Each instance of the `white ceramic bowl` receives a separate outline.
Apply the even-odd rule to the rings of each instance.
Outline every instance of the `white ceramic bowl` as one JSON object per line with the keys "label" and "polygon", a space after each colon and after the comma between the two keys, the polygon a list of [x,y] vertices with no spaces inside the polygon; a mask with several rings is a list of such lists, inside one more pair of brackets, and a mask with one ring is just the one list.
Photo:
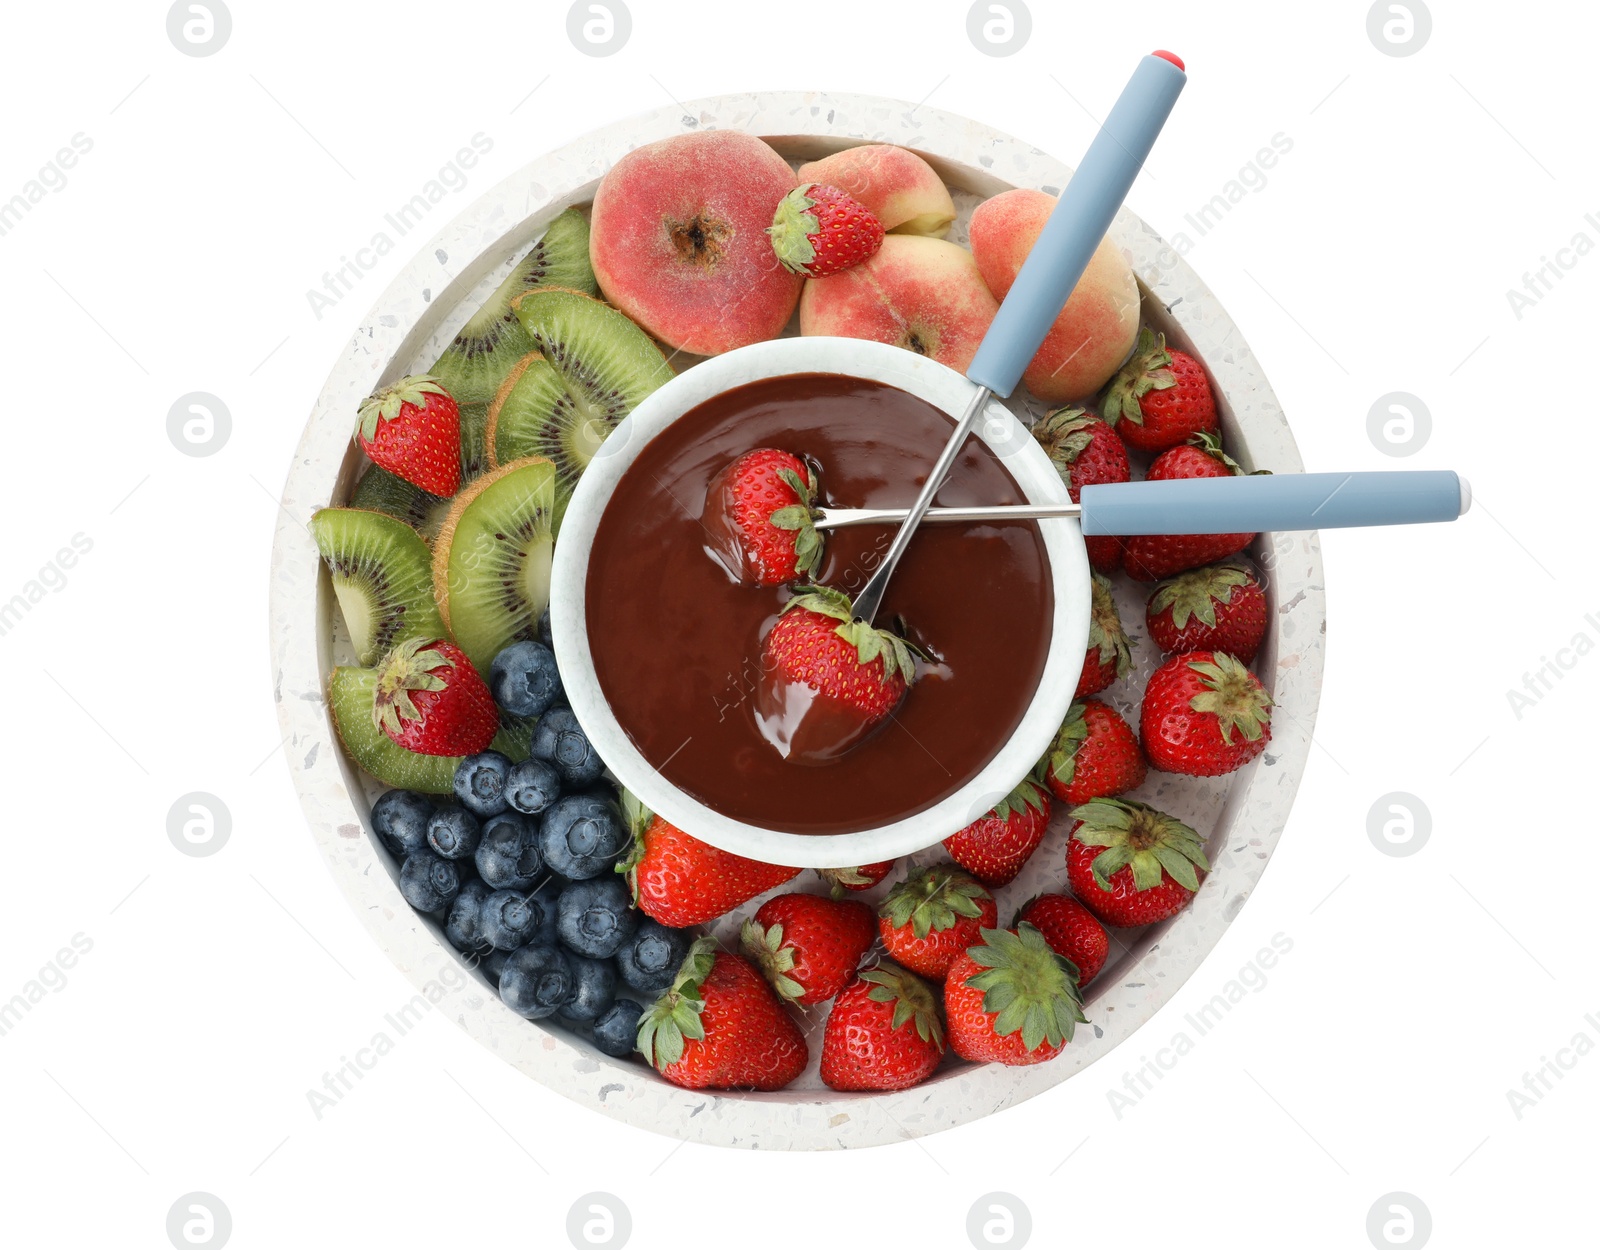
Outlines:
{"label": "white ceramic bowl", "polygon": [[[324,699],[328,672],[352,656],[306,523],[315,509],[345,500],[362,463],[350,440],[356,405],[384,382],[425,367],[557,213],[589,200],[604,169],[633,147],[691,129],[725,126],[763,135],[790,160],[810,160],[862,141],[899,143],[919,149],[952,187],[961,213],[951,238],[965,241],[964,224],[976,200],[1018,184],[1058,192],[1070,172],[1061,162],[1023,141],[929,106],[855,95],[780,92],[719,97],[616,123],[539,158],[476,201],[423,247],[359,322],[313,409],[286,480],[272,558],[270,632],[274,689],[291,773],[318,851],[353,909],[402,974],[477,1041],[545,1086],[606,1115],[673,1137],[739,1148],[826,1149],[866,1146],[917,1137],[995,1113],[1077,1075],[1143,1025],[1190,978],[1245,903],[1284,828],[1309,750],[1321,682],[1324,615],[1320,558],[1315,533],[1265,535],[1254,552],[1267,574],[1269,632],[1255,666],[1276,700],[1272,746],[1231,777],[1206,781],[1155,774],[1135,794],[1185,820],[1205,837],[1213,869],[1190,907],[1171,921],[1134,934],[1116,934],[1110,961],[1087,993],[1090,1022],[1057,1060],[1021,1069],[948,1062],[924,1085],[894,1094],[846,1095],[824,1088],[814,1066],[824,1013],[803,1017],[814,1063],[790,1088],[772,1095],[678,1090],[635,1061],[608,1059],[575,1034],[525,1021],[511,1012],[397,891],[395,863],[365,833],[378,787],[347,762],[334,735]],[[1289,428],[1241,333],[1184,260],[1131,212],[1123,211],[1110,232],[1142,280],[1146,319],[1204,362],[1213,380],[1228,448],[1250,468],[1303,469]],[[1065,822],[1059,815],[1044,843],[1000,899],[1005,919],[1032,893],[1062,887]],[[1153,647],[1137,647],[1134,671],[1105,696],[1126,714],[1155,664]],[[1143,597],[1126,585],[1118,590],[1123,619],[1138,632]],[[713,931],[727,941],[759,899],[718,921]],[[937,848],[911,857],[916,864],[940,858]]]}
{"label": "white ceramic bowl", "polygon": [[[702,402],[732,388],[765,378],[804,373],[836,373],[869,378],[900,388],[959,418],[975,386],[945,365],[886,344],[841,338],[807,337],[760,342],[701,362],[647,397],[616,430],[580,480],[563,521],[552,574],[551,621],[557,657],[572,708],[612,772],[652,810],[674,824],[727,851],[771,863],[817,868],[868,864],[900,857],[936,844],[989,810],[1027,774],[1049,745],[1065,717],[1083,661],[1089,622],[1089,569],[1077,520],[1052,520],[1039,523],[1053,578],[1054,608],[1050,647],[1038,690],[1016,731],[972,781],[928,809],[888,825],[846,834],[808,836],[746,824],[722,814],[672,785],[638,750],[617,719],[598,684],[590,651],[586,593],[589,559],[597,527],[621,477],[662,430]],[[999,402],[993,400],[978,423],[976,434],[996,455],[1030,502],[1068,502],[1060,476],[1025,427]]]}

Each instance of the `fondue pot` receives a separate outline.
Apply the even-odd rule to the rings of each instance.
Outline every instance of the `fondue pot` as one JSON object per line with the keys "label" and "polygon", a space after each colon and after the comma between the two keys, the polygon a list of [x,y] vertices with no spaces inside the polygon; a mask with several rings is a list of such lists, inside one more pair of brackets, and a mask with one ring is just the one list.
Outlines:
{"label": "fondue pot", "polygon": [[[1014,389],[1109,226],[1186,79],[1180,61],[1164,53],[1144,58],[1067,187],[965,375],[932,360],[883,343],[816,336],[773,340],[742,347],[698,364],[647,396],[607,439],[577,485],[563,521],[552,570],[550,627],[571,708],[617,778],[663,819],[724,850],[763,861],[800,867],[841,867],[893,859],[938,843],[988,811],[1028,773],[1051,744],[1070,706],[1087,647],[1092,586],[1083,535],[1230,533],[1453,520],[1471,499],[1465,482],[1451,471],[1237,477],[1088,487],[1074,506],[1056,469],[1028,431],[999,400]],[[915,541],[916,528],[951,518],[924,514],[963,444],[975,436],[1001,461],[1027,502],[1009,515],[1036,517],[1051,572],[1053,610],[1045,668],[1023,718],[978,774],[958,789],[912,815],[876,827],[834,834],[804,834],[742,822],[675,786],[640,752],[603,693],[591,651],[591,626],[603,633],[606,622],[590,620],[587,589],[597,530],[621,478],[664,430],[704,401],[752,382],[805,374],[840,374],[897,387],[949,414],[956,422],[946,446],[928,448],[929,470],[921,495],[904,513],[833,517],[831,524],[898,524],[893,541],[855,602],[857,616],[871,620],[900,554]],[[815,768],[817,788],[828,786],[827,766]],[[729,656],[730,669],[747,657]]]}

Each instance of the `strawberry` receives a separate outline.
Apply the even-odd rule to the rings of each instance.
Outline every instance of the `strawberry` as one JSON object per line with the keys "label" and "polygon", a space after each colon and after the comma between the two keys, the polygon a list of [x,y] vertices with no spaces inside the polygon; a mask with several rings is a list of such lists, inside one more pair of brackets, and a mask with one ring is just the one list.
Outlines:
{"label": "strawberry", "polygon": [[951,1050],[972,1062],[995,1062],[1015,1066],[1035,1064],[1056,1057],[1072,1037],[1076,1023],[1086,1021],[1074,967],[1048,945],[1041,932],[1029,923],[1012,930],[983,928],[979,942],[957,957],[946,977],[944,997]]}
{"label": "strawberry", "polygon": [[408,376],[368,397],[360,406],[356,441],[373,463],[436,496],[452,497],[459,488],[461,476],[461,434],[459,407],[436,377],[429,375]]}
{"label": "strawberry", "polygon": [[769,682],[807,686],[858,720],[856,738],[892,713],[915,676],[915,656],[909,644],[894,634],[854,619],[851,601],[843,592],[827,587],[801,587],[764,638],[762,663]]}
{"label": "strawberry", "polygon": [[1072,963],[1077,970],[1079,988],[1086,988],[1102,969],[1109,953],[1109,937],[1103,925],[1079,900],[1060,893],[1047,893],[1034,897],[1017,912],[1016,924],[1029,923],[1039,929],[1052,949]]}
{"label": "strawberry", "polygon": [[[1124,443],[1106,422],[1081,407],[1067,407],[1048,414],[1033,427],[1033,435],[1046,452],[1067,488],[1073,502],[1079,502],[1081,489],[1089,485],[1130,481],[1129,459]],[[1121,564],[1123,539],[1112,536],[1090,536],[1083,539],[1091,568],[1106,573],[1115,571]]]}
{"label": "strawberry", "polygon": [[1095,698],[1073,703],[1052,747],[1041,762],[1044,782],[1058,799],[1076,806],[1093,798],[1118,794],[1140,786],[1146,777],[1146,763],[1132,729],[1113,708]]}
{"label": "strawberry", "polygon": [[729,560],[747,582],[760,586],[778,585],[815,572],[821,561],[822,541],[815,528],[817,480],[809,465],[789,452],[764,447],[741,455],[715,476],[709,486],[705,521],[708,530],[727,541]]}
{"label": "strawberry", "polygon": [[835,900],[804,893],[786,893],[767,900],[743,926],[740,938],[744,949],[782,999],[807,1006],[833,997],[854,978],[858,964],[877,936],[873,910],[864,903],[852,900]]}
{"label": "strawberry", "polygon": [[646,811],[629,820],[636,830],[633,851],[617,865],[617,871],[625,872],[640,910],[668,927],[687,927],[718,917],[752,898],[795,878],[801,869],[768,864],[723,851],[688,834]]}
{"label": "strawberry", "polygon": [[1189,904],[1201,881],[1196,870],[1209,871],[1202,840],[1192,828],[1148,805],[1139,802],[1104,798],[1074,808],[1067,852],[1068,881],[1076,897],[1107,926],[1131,927],[1154,923],[1176,914]]}
{"label": "strawberry", "polygon": [[950,864],[938,864],[916,870],[889,892],[879,907],[879,931],[889,955],[912,971],[934,979],[942,979],[956,957],[978,938],[980,929],[997,923],[997,908],[991,893],[972,876]]}
{"label": "strawberry", "polygon": [[1237,659],[1227,653],[1204,651],[1174,656],[1157,669],[1148,683],[1141,709],[1140,736],[1148,761],[1159,770],[1193,776],[1219,776],[1233,771],[1260,754],[1269,743],[1272,700],[1257,677]]}
{"label": "strawberry", "polygon": [[465,756],[485,751],[500,729],[499,712],[488,688],[464,652],[450,641],[416,639],[396,645],[379,664],[373,715],[375,725],[400,747],[422,754],[438,756]]}
{"label": "strawberry", "polygon": [[1092,602],[1087,653],[1074,696],[1078,699],[1101,692],[1127,673],[1131,665],[1131,650],[1113,595],[1110,579],[1097,572],[1091,574]]}
{"label": "strawberry", "polygon": [[855,867],[816,869],[819,877],[830,884],[832,897],[841,899],[846,891],[862,891],[870,889],[884,879],[893,869],[897,861],[891,860]]}
{"label": "strawberry", "polygon": [[870,258],[881,248],[885,229],[871,211],[837,187],[810,182],[793,189],[779,203],[768,231],[776,255],[785,269],[817,279],[846,270]]}
{"label": "strawberry", "polygon": [[641,1017],[637,1048],[668,1082],[687,1088],[779,1090],[791,1083],[805,1068],[809,1056],[803,1035],[754,966],[739,955],[718,950],[715,938],[702,937],[693,944],[672,985]]}
{"label": "strawberry", "polygon": [[1158,585],[1147,601],[1146,620],[1151,637],[1163,651],[1172,654],[1203,650],[1226,652],[1247,665],[1253,662],[1267,629],[1267,607],[1264,591],[1252,572],[1236,564],[1222,564],[1188,571]]}
{"label": "strawberry", "polygon": [[[1123,539],[1126,571],[1134,578],[1147,581],[1160,579],[1184,570],[1218,561],[1243,551],[1256,536],[1241,533],[1220,535],[1140,535]],[[1188,444],[1171,449],[1156,458],[1145,477],[1151,481],[1243,475],[1243,469],[1221,449],[1220,441],[1214,434],[1199,434]]]}
{"label": "strawberry", "polygon": [[826,1085],[839,1091],[883,1091],[910,1088],[927,1078],[937,1068],[944,1051],[944,1035],[934,991],[926,982],[886,960],[865,971],[839,994],[825,1023],[819,1074]]}
{"label": "strawberry", "polygon": [[1103,405],[1104,418],[1131,447],[1149,453],[1158,453],[1183,443],[1195,434],[1213,432],[1217,427],[1217,413],[1211,389],[1202,365],[1186,352],[1166,348],[1164,336],[1142,327],[1134,354],[1108,386]]}
{"label": "strawberry", "polygon": [[1011,883],[1043,839],[1049,822],[1051,801],[1049,793],[1027,778],[1018,784],[997,806],[973,823],[944,840],[943,845],[954,861],[989,887],[998,887]]}

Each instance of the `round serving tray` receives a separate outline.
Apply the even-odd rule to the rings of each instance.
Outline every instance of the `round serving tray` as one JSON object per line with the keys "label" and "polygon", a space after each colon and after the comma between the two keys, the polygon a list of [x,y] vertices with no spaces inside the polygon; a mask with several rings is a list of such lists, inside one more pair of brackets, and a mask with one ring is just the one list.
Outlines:
{"label": "round serving tray", "polygon": [[[1273,743],[1259,759],[1226,779],[1200,780],[1156,773],[1134,794],[1172,813],[1205,835],[1213,870],[1189,908],[1169,922],[1133,933],[1114,933],[1111,960],[1087,993],[1088,1023],[1057,1060],[1025,1068],[967,1064],[951,1056],[929,1082],[905,1092],[869,1095],[835,1093],[819,1082],[816,1062],[825,1010],[814,1009],[803,1019],[813,1063],[803,1078],[781,1092],[724,1094],[678,1089],[637,1060],[611,1060],[575,1034],[518,1018],[397,891],[394,861],[367,836],[371,801],[380,791],[344,758],[323,699],[331,667],[351,660],[330,585],[305,524],[317,508],[346,501],[362,462],[350,439],[357,403],[388,380],[424,369],[557,213],[590,200],[604,170],[633,147],[692,129],[734,128],[760,135],[794,163],[863,142],[889,142],[915,148],[951,186],[960,214],[950,237],[962,243],[973,204],[1016,185],[1059,192],[1071,170],[1025,142],[954,114],[877,97],[817,92],[772,92],[715,97],[615,123],[539,158],[477,200],[419,252],[361,321],[316,402],[288,474],[272,557],[270,625],[274,686],[288,761],[312,835],[346,898],[391,960],[420,989],[465,984],[436,1005],[479,1042],[548,1088],[632,1125],[696,1142],[762,1149],[854,1148],[917,1137],[988,1115],[1054,1087],[1102,1057],[1151,1017],[1195,971],[1252,891],[1286,822],[1307,759],[1320,690],[1325,623],[1319,548],[1315,533],[1263,535],[1251,553],[1266,575],[1271,612],[1257,668],[1276,702]],[[1130,211],[1122,210],[1110,232],[1141,280],[1145,319],[1204,362],[1216,390],[1226,444],[1246,468],[1298,473],[1303,467],[1292,434],[1258,364],[1228,315],[1177,253]],[[1003,924],[1033,893],[1064,888],[1065,820],[1059,808],[1051,832],[1017,881],[997,892]],[[1104,696],[1127,715],[1157,659],[1148,640],[1135,644],[1135,670]],[[1138,588],[1120,585],[1122,620],[1139,635],[1144,603]],[[713,926],[728,940],[759,899]],[[1013,409],[1029,421],[1044,409],[1020,398]],[[937,845],[911,862],[943,858]]]}

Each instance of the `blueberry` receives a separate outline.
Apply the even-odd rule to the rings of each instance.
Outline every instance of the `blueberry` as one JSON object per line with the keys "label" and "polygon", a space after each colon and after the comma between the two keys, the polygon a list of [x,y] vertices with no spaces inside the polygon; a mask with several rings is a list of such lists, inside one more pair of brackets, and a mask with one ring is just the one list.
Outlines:
{"label": "blueberry", "polygon": [[627,884],[618,876],[612,874],[598,879],[575,882],[563,891],[558,902],[556,922],[559,938],[573,953],[596,959],[610,958],[632,936],[638,921],[638,914],[631,905],[631,895]]}
{"label": "blueberry", "polygon": [[670,987],[689,948],[693,935],[687,931],[664,926],[645,916],[640,921],[633,935],[616,951],[616,961],[619,974],[627,986],[643,994],[658,994]]}
{"label": "blueberry", "polygon": [[560,947],[552,943],[540,943],[522,947],[509,956],[502,967],[499,979],[499,991],[503,1002],[514,1011],[530,1020],[547,1017],[571,1001],[577,991],[576,974],[569,957]]}
{"label": "blueberry", "polygon": [[456,860],[470,857],[478,846],[482,829],[477,818],[464,808],[451,807],[437,810],[428,823],[427,842],[434,852],[447,859]]}
{"label": "blueberry", "polygon": [[507,781],[505,793],[509,806],[517,811],[531,815],[541,813],[559,798],[561,793],[561,776],[553,765],[543,760],[530,759],[514,765]]}
{"label": "blueberry", "polygon": [[555,702],[563,689],[555,658],[548,642],[519,641],[501,650],[492,660],[489,677],[489,686],[496,703],[507,712],[521,717],[542,717]]}
{"label": "blueberry", "polygon": [[639,1003],[627,998],[620,998],[596,1020],[593,1026],[593,1040],[597,1049],[612,1057],[623,1058],[635,1052],[640,1017],[644,1014],[644,1009]]}
{"label": "blueberry", "polygon": [[498,984],[505,963],[509,957],[509,953],[497,950],[493,950],[487,955],[483,957],[479,965],[484,971],[491,983]]}
{"label": "blueberry", "polygon": [[507,807],[505,791],[512,764],[505,755],[491,750],[467,757],[457,767],[452,781],[456,798],[470,812],[482,820],[503,813]]}
{"label": "blueberry", "polygon": [[540,826],[540,849],[547,867],[572,880],[592,878],[610,870],[616,858],[629,843],[629,836],[619,808],[609,797],[595,794],[565,795],[544,812]]}
{"label": "blueberry", "polygon": [[463,885],[450,905],[444,929],[446,937],[455,948],[464,953],[478,952],[488,945],[482,931],[483,904],[491,893],[489,886],[478,880],[472,880]]}
{"label": "blueberry", "polygon": [[603,773],[605,765],[596,752],[574,713],[567,707],[553,707],[537,722],[530,745],[531,757],[552,763],[568,788],[588,786],[599,780]]}
{"label": "blueberry", "polygon": [[576,992],[572,1000],[559,1009],[564,1020],[581,1023],[594,1021],[612,1005],[617,982],[616,971],[611,961],[573,956],[569,958],[575,972]]}
{"label": "blueberry", "polygon": [[435,805],[430,799],[422,795],[401,790],[390,790],[381,796],[372,807],[372,828],[392,854],[400,858],[425,847],[428,822],[435,810]]}
{"label": "blueberry", "polygon": [[442,909],[456,897],[460,887],[460,878],[455,864],[425,849],[408,854],[402,865],[399,880],[399,887],[407,902],[419,911],[432,912]]}
{"label": "blueberry", "polygon": [[543,865],[539,847],[538,824],[515,812],[506,812],[487,821],[483,827],[481,839],[475,853],[476,868],[483,880],[496,889],[527,891],[536,883]]}
{"label": "blueberry", "polygon": [[511,951],[537,940],[555,940],[556,899],[512,890],[499,890],[490,894],[482,904],[481,932],[485,940],[497,949]]}
{"label": "blueberry", "polygon": [[553,640],[550,611],[548,605],[539,618],[537,628],[539,641],[549,648],[553,648]]}

